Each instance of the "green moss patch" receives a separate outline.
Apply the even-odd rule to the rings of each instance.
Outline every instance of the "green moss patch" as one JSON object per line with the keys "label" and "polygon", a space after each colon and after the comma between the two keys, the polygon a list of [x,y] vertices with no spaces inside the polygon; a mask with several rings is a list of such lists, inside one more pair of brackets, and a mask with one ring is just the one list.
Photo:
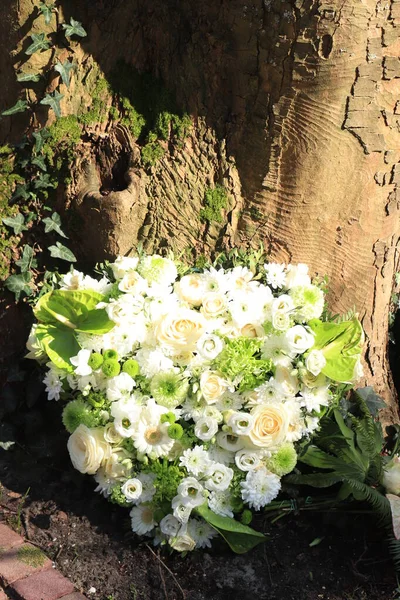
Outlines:
{"label": "green moss patch", "polygon": [[222,223],[223,221],[222,210],[227,207],[228,199],[227,193],[223,186],[217,184],[214,189],[208,188],[205,193],[204,200],[204,207],[200,211],[200,217],[202,221],[211,223],[214,222]]}
{"label": "green moss patch", "polygon": [[37,568],[43,566],[47,558],[45,554],[38,548],[30,546],[22,546],[18,549],[17,556],[18,560],[34,568]]}

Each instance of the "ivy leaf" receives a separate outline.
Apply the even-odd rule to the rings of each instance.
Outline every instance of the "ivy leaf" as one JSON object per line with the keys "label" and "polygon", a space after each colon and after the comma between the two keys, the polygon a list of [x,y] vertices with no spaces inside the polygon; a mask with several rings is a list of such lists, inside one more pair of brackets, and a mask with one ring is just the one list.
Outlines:
{"label": "ivy leaf", "polygon": [[24,53],[28,55],[31,55],[37,52],[49,49],[50,45],[50,41],[46,37],[46,33],[41,33],[39,34],[32,34],[31,38],[33,41],[31,45],[27,49]]}
{"label": "ivy leaf", "polygon": [[65,238],[69,237],[62,231],[61,226],[61,220],[60,216],[57,212],[53,212],[53,214],[49,217],[45,218],[42,220],[45,225],[45,233],[48,233],[52,231],[56,231],[59,235]]}
{"label": "ivy leaf", "polygon": [[30,270],[30,268],[34,268],[37,267],[37,262],[34,257],[35,253],[32,247],[28,245],[24,245],[22,257],[15,263],[21,268],[22,274]]}
{"label": "ivy leaf", "polygon": [[32,165],[38,166],[41,170],[46,171],[47,171],[47,168],[44,157],[40,156],[38,156],[36,157],[30,161]]}
{"label": "ivy leaf", "polygon": [[71,16],[70,23],[71,24],[62,24],[62,26],[65,31],[65,35],[66,37],[70,37],[74,35],[76,35],[80,37],[84,37],[87,36],[87,33],[80,22],[75,20]]}
{"label": "ivy leaf", "polygon": [[58,118],[61,117],[61,111],[60,102],[64,96],[55,90],[53,94],[46,94],[46,95],[40,102],[40,104],[44,105],[48,105],[53,109],[55,113]]}
{"label": "ivy leaf", "polygon": [[49,133],[47,129],[43,128],[32,133],[32,135],[35,140],[35,149],[36,153],[40,153],[43,147],[45,140],[49,137]]}
{"label": "ivy leaf", "polygon": [[49,5],[48,5],[44,2],[40,2],[39,7],[40,12],[42,13],[45,19],[45,23],[48,25],[51,21],[53,9],[54,9],[55,5],[54,3]]}
{"label": "ivy leaf", "polygon": [[22,214],[18,212],[15,216],[11,217],[6,217],[2,219],[2,222],[7,226],[13,229],[14,230],[14,234],[17,235],[28,228],[25,225],[25,220]]}
{"label": "ivy leaf", "polygon": [[57,63],[54,68],[61,76],[63,82],[69,89],[70,79],[70,71],[74,69],[74,64],[69,62],[67,59],[64,63],[58,62]]}
{"label": "ivy leaf", "polygon": [[18,100],[18,102],[12,107],[2,112],[2,116],[8,116],[19,113],[23,112],[27,109],[28,105],[27,101],[23,100]]}
{"label": "ivy leaf", "polygon": [[42,173],[35,179],[34,184],[35,189],[39,189],[55,188],[57,184],[56,184],[50,180],[51,175],[47,173],[45,174]]}
{"label": "ivy leaf", "polygon": [[386,407],[386,403],[383,400],[374,390],[372,386],[365,386],[367,387],[355,389],[355,393],[363,399],[373,417],[377,417],[379,410],[380,410]]}
{"label": "ivy leaf", "polygon": [[56,245],[49,246],[50,255],[54,258],[58,258],[70,262],[76,262],[77,259],[70,249],[66,247],[59,242],[56,242]]}
{"label": "ivy leaf", "polygon": [[28,296],[32,295],[32,288],[28,285],[31,280],[31,272],[25,272],[23,273],[9,276],[5,281],[5,285],[10,291],[14,293],[17,301],[19,301],[22,292]]}
{"label": "ivy leaf", "polygon": [[17,81],[22,83],[25,82],[38,82],[40,79],[40,74],[29,72],[27,73],[23,73],[17,74]]}
{"label": "ivy leaf", "polygon": [[12,198],[13,201],[20,198],[24,200],[28,200],[29,199],[31,194],[29,192],[26,184],[19,184],[21,185],[17,185],[13,195]]}

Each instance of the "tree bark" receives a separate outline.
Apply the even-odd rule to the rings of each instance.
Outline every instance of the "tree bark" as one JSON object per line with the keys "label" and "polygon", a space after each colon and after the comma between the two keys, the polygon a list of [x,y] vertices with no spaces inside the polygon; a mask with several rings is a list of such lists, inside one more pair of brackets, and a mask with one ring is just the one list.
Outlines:
{"label": "tree bark", "polygon": [[[241,0],[135,0],[60,1],[58,19],[78,18],[88,30],[88,38],[65,49],[65,56],[72,56],[78,67],[69,90],[63,86],[63,115],[74,114],[91,102],[92,78],[102,72],[108,78],[121,58],[141,72],[148,71],[161,79],[195,123],[189,136],[177,147],[165,142],[165,154],[152,169],[143,169],[137,140],[113,117],[86,127],[72,171],[73,183],[66,191],[60,188],[60,199],[68,211],[77,210],[82,220],[78,248],[90,261],[129,252],[141,238],[150,251],[170,246],[177,250],[191,248],[208,253],[231,246],[254,247],[263,242],[272,261],[308,263],[313,274],[329,276],[329,302],[332,312],[343,312],[355,306],[366,332],[365,379],[389,402],[384,421],[398,421],[397,402],[388,364],[388,315],[395,274],[399,266],[400,96],[400,72],[399,49],[400,0],[255,0],[245,5]],[[5,50],[14,50],[14,68],[24,68],[23,50],[27,35],[40,24],[29,20],[37,0],[7,0],[0,13],[14,15],[21,27],[16,48],[16,34],[11,31],[1,39],[0,67],[11,73]],[[223,223],[203,223],[200,214],[206,189],[222,183],[230,196]],[[13,117],[11,130],[0,123],[2,137],[11,138],[21,121]],[[15,85],[10,85],[9,97],[3,99],[0,108],[15,102]],[[126,184],[113,185],[117,169],[126,171]],[[45,52],[36,57],[37,67],[45,70],[49,59]],[[114,102],[111,93],[105,104]]]}

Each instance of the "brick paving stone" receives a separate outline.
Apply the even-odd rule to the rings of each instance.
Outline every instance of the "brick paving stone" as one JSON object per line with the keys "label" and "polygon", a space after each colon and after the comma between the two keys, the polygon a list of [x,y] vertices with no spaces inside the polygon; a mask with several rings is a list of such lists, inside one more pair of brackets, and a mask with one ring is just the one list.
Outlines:
{"label": "brick paving stone", "polygon": [[[87,598],[78,592],[73,592],[75,593],[69,594],[68,596],[64,596],[60,599],[63,600],[87,600]],[[0,599],[1,600],[1,596]]]}
{"label": "brick paving stone", "polygon": [[4,550],[0,552],[0,583],[5,587],[20,579],[41,571],[51,569],[52,563],[48,558],[44,556],[44,561],[42,565],[38,566],[32,566],[21,560],[19,553],[22,548],[30,548],[34,551],[39,550],[30,544],[25,544],[22,546],[17,546],[8,550]]}
{"label": "brick paving stone", "polygon": [[12,584],[11,588],[20,600],[58,600],[73,593],[75,588],[71,582],[54,569],[50,569],[30,576],[24,579],[21,579]]}
{"label": "brick paving stone", "polygon": [[0,549],[8,549],[20,545],[24,542],[23,538],[18,535],[14,531],[4,524],[0,523]]}

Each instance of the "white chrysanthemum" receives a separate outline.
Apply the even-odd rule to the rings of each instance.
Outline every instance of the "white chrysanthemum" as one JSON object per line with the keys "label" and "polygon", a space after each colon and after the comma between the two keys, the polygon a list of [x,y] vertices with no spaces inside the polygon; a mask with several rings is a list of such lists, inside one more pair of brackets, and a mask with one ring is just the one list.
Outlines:
{"label": "white chrysanthemum", "polygon": [[157,405],[153,399],[149,399],[146,406],[141,409],[140,418],[134,431],[131,436],[134,442],[134,445],[140,453],[149,455],[154,458],[166,456],[172,448],[174,441],[168,435],[167,431],[169,426],[169,422],[163,423],[160,422],[161,415],[167,412],[167,409]]}
{"label": "white chrysanthemum", "polygon": [[182,417],[187,421],[191,419],[195,421],[199,419],[203,414],[204,408],[208,405],[203,401],[199,402],[195,396],[187,398],[183,404],[181,408],[182,413]]}
{"label": "white chrysanthemum", "polygon": [[188,472],[196,476],[204,474],[206,470],[210,463],[209,457],[207,453],[202,446],[195,446],[191,449],[185,450],[180,458],[180,465],[186,468]]}
{"label": "white chrysanthemum", "polygon": [[211,548],[211,539],[218,535],[217,531],[209,525],[202,519],[190,519],[188,523],[188,530],[191,536],[196,543],[196,548]]}
{"label": "white chrysanthemum", "polygon": [[102,303],[97,306],[100,308],[105,308],[109,319],[113,320],[116,324],[125,327],[129,324],[134,323],[143,310],[144,302],[143,296],[139,295],[124,294],[117,299],[112,299],[106,304]]}
{"label": "white chrysanthemum", "polygon": [[228,466],[234,462],[234,452],[229,451],[220,447],[220,446],[216,444],[212,444],[208,450],[208,455],[210,460],[214,462],[223,464],[226,466]]}
{"label": "white chrysanthemum", "polygon": [[208,441],[212,439],[218,431],[218,421],[210,417],[200,417],[196,422],[194,430],[196,437],[203,441]]}
{"label": "white chrysanthemum", "polygon": [[224,343],[222,339],[217,335],[213,334],[203,334],[196,344],[196,348],[201,357],[206,360],[211,361],[215,359],[220,353],[224,347]]}
{"label": "white chrysanthemum", "polygon": [[261,451],[242,449],[236,453],[235,457],[235,461],[236,465],[240,470],[245,471],[251,471],[256,469],[261,466],[263,454]]}
{"label": "white chrysanthemum", "polygon": [[309,331],[301,325],[295,325],[286,331],[285,335],[289,349],[289,350],[295,354],[302,354],[312,347],[314,344],[314,334]]}
{"label": "white chrysanthemum", "polygon": [[171,259],[165,258],[156,254],[154,255],[146,256],[141,259],[137,269],[141,276],[145,278],[149,284],[157,284],[161,286],[169,286],[174,283],[178,275],[177,269],[175,264]]}
{"label": "white chrysanthemum", "polygon": [[81,376],[89,376],[92,372],[92,368],[88,364],[89,359],[91,355],[90,351],[86,349],[81,349],[76,356],[70,357],[71,364],[75,367],[74,371],[76,375]]}
{"label": "white chrysanthemum", "polygon": [[260,285],[258,281],[253,281],[254,273],[244,266],[237,266],[232,269],[226,273],[227,278],[229,287],[228,292],[229,295],[237,291],[250,292],[256,289]]}
{"label": "white chrysanthemum", "polygon": [[171,504],[173,511],[173,516],[181,523],[187,523],[193,509],[193,505],[180,495],[177,495],[172,499]]}
{"label": "white chrysanthemum", "polygon": [[319,417],[313,417],[309,415],[308,414],[305,418],[305,422],[304,426],[303,435],[310,434],[311,434],[318,429],[320,425],[320,421]]}
{"label": "white chrysanthemum", "polygon": [[233,295],[229,305],[229,310],[233,321],[236,327],[241,328],[250,323],[254,325],[261,325],[264,319],[263,312],[263,305],[261,302],[260,295],[252,292],[237,292]]}
{"label": "white chrysanthemum", "polygon": [[304,417],[300,407],[301,405],[299,401],[299,398],[295,397],[296,398],[287,399],[284,405],[287,413],[289,422],[289,426],[286,435],[286,442],[295,442],[301,439],[304,434]]}
{"label": "white chrysanthemum", "polygon": [[228,467],[221,463],[212,463],[207,469],[205,476],[206,478],[204,482],[205,487],[209,490],[214,491],[223,491],[227,490],[232,480],[234,472],[230,467]]}
{"label": "white chrysanthemum", "polygon": [[236,452],[244,447],[244,442],[242,438],[233,434],[224,431],[220,431],[217,435],[217,443],[224,449],[232,452]]}
{"label": "white chrysanthemum", "polygon": [[45,384],[45,390],[48,396],[48,400],[56,400],[56,401],[60,399],[60,394],[63,388],[62,382],[58,374],[54,370],[50,369],[46,374],[42,382]]}
{"label": "white chrysanthemum", "polygon": [[208,505],[211,510],[215,513],[219,515],[234,518],[232,499],[230,492],[228,490],[219,492],[212,491],[208,500]]}
{"label": "white chrysanthemum", "polygon": [[193,420],[197,420],[200,418],[210,418],[214,420],[219,424],[221,424],[222,423],[224,419],[222,413],[217,409],[215,405],[206,405],[200,409],[200,416],[196,419]]}
{"label": "white chrysanthemum", "polygon": [[120,358],[130,355],[137,346],[145,341],[147,334],[147,329],[144,317],[143,315],[138,315],[133,322],[126,322],[115,327],[107,334],[103,338],[103,349],[112,349],[116,351]]}
{"label": "white chrysanthemum", "polygon": [[315,376],[319,375],[326,364],[326,360],[324,355],[321,350],[311,350],[307,357],[305,362],[307,370]]}
{"label": "white chrysanthemum", "polygon": [[183,498],[183,502],[187,505],[193,508],[200,505],[204,503],[204,487],[193,477],[187,477],[182,480],[177,489],[178,495]]}
{"label": "white chrysanthemum", "polygon": [[156,491],[154,484],[156,477],[154,474],[150,473],[151,474],[145,473],[139,473],[136,478],[141,482],[142,486],[141,502],[151,502]]}
{"label": "white chrysanthemum", "polygon": [[126,273],[135,270],[138,264],[139,260],[137,257],[132,257],[118,256],[114,262],[110,265],[114,276],[116,280],[121,280]]}
{"label": "white chrysanthemum", "polygon": [[210,267],[210,269],[204,271],[203,276],[204,280],[205,292],[216,292],[225,293],[229,286],[229,279],[223,268],[217,269]]}
{"label": "white chrysanthemum", "polygon": [[285,265],[277,263],[269,263],[264,265],[266,275],[266,279],[268,284],[274,289],[281,288],[285,286],[286,278],[285,269]]}
{"label": "white chrysanthemum", "polygon": [[253,425],[253,418],[251,414],[243,412],[232,412],[228,414],[226,420],[226,424],[231,428],[233,433],[238,436],[243,435],[248,435]]}
{"label": "white chrysanthemum", "polygon": [[321,406],[328,406],[330,402],[331,398],[331,393],[327,387],[323,386],[324,387],[304,388],[300,391],[301,399],[300,406],[305,407],[308,412],[319,411]]}
{"label": "white chrysanthemum", "polygon": [[241,409],[244,402],[244,398],[237,393],[233,392],[225,392],[217,401],[214,406],[221,412],[232,410],[236,411]]}
{"label": "white chrysanthemum", "polygon": [[280,478],[266,469],[265,467],[260,467],[262,468],[247,473],[246,480],[240,483],[242,490],[242,499],[252,508],[259,510],[268,504],[277,497],[281,487]]}
{"label": "white chrysanthemum", "polygon": [[287,268],[286,275],[286,280],[285,287],[289,289],[298,286],[302,286],[309,285],[311,282],[310,276],[308,274],[308,265],[301,263],[295,265],[289,264]]}
{"label": "white chrysanthemum", "polygon": [[114,402],[129,395],[132,391],[135,386],[135,381],[128,373],[123,372],[118,375],[112,378],[107,380],[107,386],[106,391],[108,401]]}
{"label": "white chrysanthemum", "polygon": [[156,526],[156,522],[154,519],[154,509],[150,506],[146,504],[142,504],[133,507],[130,512],[132,531],[140,535],[144,535],[151,531]]}
{"label": "white chrysanthemum", "polygon": [[151,380],[159,372],[169,371],[173,369],[174,365],[173,361],[169,358],[159,349],[150,350],[142,347],[136,354],[135,357],[140,367],[141,373]]}
{"label": "white chrysanthemum", "polygon": [[122,485],[121,490],[125,497],[128,502],[135,502],[139,500],[141,496],[143,489],[142,484],[140,480],[136,478],[129,479]]}
{"label": "white chrysanthemum", "polygon": [[275,379],[272,376],[268,381],[263,384],[255,389],[255,396],[253,393],[247,403],[247,407],[252,407],[262,403],[267,403],[277,401],[281,401],[284,397],[283,393],[277,388]]}
{"label": "white chrysanthemum", "polygon": [[110,494],[113,486],[115,482],[109,478],[105,472],[104,468],[101,467],[94,476],[94,479],[98,485],[97,486],[94,491],[101,493],[106,499]]}
{"label": "white chrysanthemum", "polygon": [[100,335],[88,334],[80,332],[76,334],[79,345],[84,349],[96,352],[101,353],[104,347],[104,335]]}
{"label": "white chrysanthemum", "polygon": [[160,522],[160,529],[163,534],[169,537],[173,537],[176,536],[181,526],[181,524],[179,520],[171,514],[167,514]]}

